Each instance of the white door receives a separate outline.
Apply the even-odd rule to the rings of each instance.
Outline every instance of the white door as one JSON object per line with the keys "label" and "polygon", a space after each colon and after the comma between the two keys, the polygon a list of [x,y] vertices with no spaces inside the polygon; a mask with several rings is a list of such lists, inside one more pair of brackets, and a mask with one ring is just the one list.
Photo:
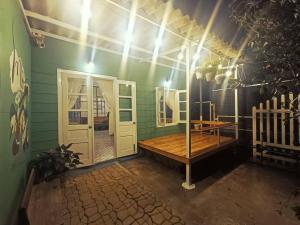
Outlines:
{"label": "white door", "polygon": [[115,139],[116,137],[117,157],[121,157],[131,155],[137,153],[137,139],[136,116],[136,86],[135,82],[118,80],[116,82],[116,115],[116,132]]}
{"label": "white door", "polygon": [[83,166],[87,166],[93,163],[92,145],[93,141],[92,137],[93,133],[92,126],[92,108],[91,101],[92,91],[91,78],[90,76],[70,74],[62,74],[62,88],[61,92],[62,96],[62,140],[63,144],[67,144],[72,143],[70,150],[81,153],[80,160],[83,164]]}

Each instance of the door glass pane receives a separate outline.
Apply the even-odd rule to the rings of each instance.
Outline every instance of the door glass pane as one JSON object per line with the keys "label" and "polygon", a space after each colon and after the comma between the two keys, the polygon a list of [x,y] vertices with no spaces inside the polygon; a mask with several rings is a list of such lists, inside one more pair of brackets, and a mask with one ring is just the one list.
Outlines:
{"label": "door glass pane", "polygon": [[68,78],[68,93],[74,93],[78,94],[79,93],[86,94],[87,92],[87,79],[79,78]]}
{"label": "door glass pane", "polygon": [[119,86],[119,95],[122,96],[130,96],[132,95],[131,90],[131,85],[121,84]]}
{"label": "door glass pane", "polygon": [[187,103],[183,102],[178,103],[180,104],[180,111],[185,111],[186,109],[186,104]]}
{"label": "door glass pane", "polygon": [[179,93],[179,101],[186,101],[186,94],[184,91],[183,93]]}
{"label": "door glass pane", "polygon": [[69,109],[76,109],[87,110],[88,106],[87,105],[87,96],[77,95],[69,95],[68,98],[68,103]]}
{"label": "door glass pane", "polygon": [[132,107],[132,99],[130,98],[119,98],[119,108],[122,109],[131,109]]}
{"label": "door glass pane", "polygon": [[88,124],[88,112],[86,111],[69,111],[68,115],[69,119],[69,125],[75,125]]}
{"label": "door glass pane", "polygon": [[130,111],[121,111],[119,112],[120,114],[120,122],[128,122],[132,121],[132,112]]}

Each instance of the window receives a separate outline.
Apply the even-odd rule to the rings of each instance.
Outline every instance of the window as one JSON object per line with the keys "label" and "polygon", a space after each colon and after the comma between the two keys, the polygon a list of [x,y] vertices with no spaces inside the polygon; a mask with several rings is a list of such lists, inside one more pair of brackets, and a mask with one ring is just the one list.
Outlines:
{"label": "window", "polygon": [[185,100],[181,102],[180,103],[179,98],[184,91],[180,91],[173,89],[169,89],[162,87],[157,87],[156,90],[156,107],[157,127],[162,127],[167,126],[176,125],[181,122],[185,122],[184,116],[186,115],[181,116],[182,113],[187,113],[184,111],[185,107],[181,104],[185,104]]}

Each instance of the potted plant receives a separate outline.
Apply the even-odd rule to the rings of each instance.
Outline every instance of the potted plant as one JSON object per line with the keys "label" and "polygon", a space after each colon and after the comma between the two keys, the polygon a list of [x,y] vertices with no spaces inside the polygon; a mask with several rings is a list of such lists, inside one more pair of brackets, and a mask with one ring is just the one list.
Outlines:
{"label": "potted plant", "polygon": [[80,161],[80,157],[81,153],[75,153],[68,149],[73,145],[71,144],[67,145],[63,145],[56,147],[58,148],[48,150],[37,155],[38,156],[29,163],[29,169],[35,169],[35,183],[39,183],[43,181],[49,181],[59,176],[69,170],[76,168],[79,164],[83,164]]}

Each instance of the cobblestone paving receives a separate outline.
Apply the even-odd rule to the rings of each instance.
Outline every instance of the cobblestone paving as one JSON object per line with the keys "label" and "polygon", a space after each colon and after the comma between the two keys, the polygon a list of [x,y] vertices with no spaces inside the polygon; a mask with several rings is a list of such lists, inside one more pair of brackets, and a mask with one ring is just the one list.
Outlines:
{"label": "cobblestone paving", "polygon": [[185,224],[180,217],[176,216],[169,207],[159,200],[146,188],[135,179],[133,175],[129,173],[126,169],[115,163],[114,165],[96,170],[89,173],[73,177],[66,178],[62,183],[63,203],[62,217],[64,222],[61,224],[70,225],[83,224],[98,225],[125,224],[123,225],[156,224],[168,225],[172,224],[181,225]]}

